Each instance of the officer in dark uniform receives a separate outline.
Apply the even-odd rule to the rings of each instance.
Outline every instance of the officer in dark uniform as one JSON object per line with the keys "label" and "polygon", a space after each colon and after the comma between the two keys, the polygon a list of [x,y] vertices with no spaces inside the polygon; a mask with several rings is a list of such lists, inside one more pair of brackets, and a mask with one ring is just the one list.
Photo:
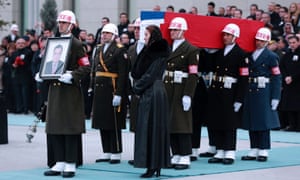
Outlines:
{"label": "officer in dark uniform", "polygon": [[[135,80],[132,78],[131,74],[131,70],[132,70],[135,63],[139,54],[142,50],[144,48],[144,44],[143,40],[140,40],[140,26],[141,20],[142,19],[138,18],[134,21],[134,34],[136,41],[133,45],[129,47],[127,54],[128,54],[128,60],[130,64],[129,69],[130,67],[130,74],[129,78],[130,84],[129,89],[130,103],[130,107],[129,111],[130,115],[129,121],[130,119],[130,130],[131,132],[135,132],[136,119],[137,113],[138,100],[139,98],[135,95],[133,93],[131,89]],[[133,165],[133,160],[129,160],[128,163],[132,165]]]}
{"label": "officer in dark uniform", "polygon": [[191,136],[193,127],[192,126],[192,111],[191,107],[198,77],[198,72],[199,50],[184,39],[184,32],[188,29],[186,19],[180,17],[176,17],[171,22],[169,27],[170,31],[171,39],[173,39],[172,52],[167,60],[167,66],[164,81],[168,96],[170,107],[171,119],[170,126],[170,139],[173,157],[172,156],[171,163],[175,169],[185,169],[189,168],[190,162],[190,155],[192,152]]}
{"label": "officer in dark uniform", "polygon": [[282,94],[282,98],[280,102],[280,108],[281,112],[286,113],[287,117],[288,126],[283,130],[290,131],[300,131],[300,94],[299,96],[300,88],[300,80],[299,82],[300,74],[300,54],[299,37],[295,36],[288,37],[290,51],[285,54],[280,61],[280,70],[282,74],[283,85]]}
{"label": "officer in dark uniform", "polygon": [[116,43],[115,39],[118,35],[118,30],[115,24],[109,23],[103,27],[101,36],[103,44],[97,46],[97,47],[92,69],[94,89],[93,110],[92,127],[96,129],[100,129],[100,133],[102,142],[102,148],[104,153],[95,162],[109,162],[112,164],[120,163],[122,147],[121,129],[125,128],[127,96],[126,91],[126,86],[128,78],[128,66],[126,50],[121,44]]}
{"label": "officer in dark uniform", "polygon": [[209,60],[209,58],[205,59],[207,57],[207,53],[204,49],[200,49],[199,52],[200,57],[201,61],[199,61],[198,68],[198,76],[197,85],[195,91],[195,92],[192,103],[193,126],[192,141],[192,150],[191,161],[196,161],[199,154],[200,143],[201,137],[201,128],[204,123],[205,119],[206,110],[207,104],[207,88],[205,80],[206,76],[205,61]]}
{"label": "officer in dark uniform", "polygon": [[[90,64],[88,59],[85,55],[82,43],[76,38],[72,36],[71,31],[76,22],[74,13],[68,10],[64,10],[59,15],[57,19],[60,34],[64,37],[70,37],[71,39],[70,50],[68,59],[66,61],[66,72],[62,74],[58,80],[49,81],[48,104],[46,118],[46,125],[47,141],[51,140],[51,150],[53,153],[53,158],[54,164],[49,171],[44,172],[44,176],[57,176],[62,174],[62,176],[67,178],[75,176],[76,167],[76,163],[82,163],[82,155],[81,134],[85,132],[85,126],[83,96],[80,87],[80,81],[84,76],[90,72]],[[38,73],[35,79],[41,83]]]}
{"label": "officer in dark uniform", "polygon": [[208,113],[207,124],[215,143],[217,151],[216,155],[208,160],[209,163],[217,163],[230,164],[234,163],[236,144],[236,130],[239,125],[239,110],[242,104],[248,81],[248,62],[246,58],[246,53],[236,44],[235,40],[239,37],[240,31],[239,27],[235,24],[230,23],[226,25],[222,31],[223,33],[223,41],[225,48],[218,51],[214,60],[214,73],[212,83],[208,91]]}
{"label": "officer in dark uniform", "polygon": [[268,150],[271,146],[270,133],[270,129],[276,128],[280,127],[277,109],[279,103],[281,86],[281,77],[279,67],[279,59],[278,55],[271,51],[266,47],[271,38],[271,31],[267,28],[263,27],[258,30],[255,37],[256,49],[250,57],[249,66],[249,86],[245,98],[243,109],[243,115],[242,128],[249,131],[251,149],[247,156],[242,156],[241,160],[256,160],[262,162],[267,161],[268,154]]}

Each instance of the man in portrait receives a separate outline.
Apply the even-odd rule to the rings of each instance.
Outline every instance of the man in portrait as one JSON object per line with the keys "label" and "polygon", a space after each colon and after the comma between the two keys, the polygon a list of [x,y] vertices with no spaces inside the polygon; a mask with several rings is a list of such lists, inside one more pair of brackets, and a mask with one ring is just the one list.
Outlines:
{"label": "man in portrait", "polygon": [[44,73],[47,74],[59,74],[63,73],[64,61],[61,60],[61,56],[63,51],[63,46],[60,44],[59,44],[54,47],[52,60],[48,61],[46,64]]}

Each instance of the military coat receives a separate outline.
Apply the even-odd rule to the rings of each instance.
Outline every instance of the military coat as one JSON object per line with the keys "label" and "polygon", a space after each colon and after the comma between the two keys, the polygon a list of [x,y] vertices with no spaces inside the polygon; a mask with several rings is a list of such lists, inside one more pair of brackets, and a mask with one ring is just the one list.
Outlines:
{"label": "military coat", "polygon": [[[185,95],[190,96],[192,100],[193,98],[198,78],[197,71],[199,59],[199,49],[191,45],[188,41],[184,41],[183,43],[179,45],[175,51],[171,53],[167,60],[167,69],[166,67],[167,72],[165,77],[164,82],[168,96],[169,105],[170,109],[171,120],[170,125],[170,133],[192,133],[192,108],[188,111],[183,111],[182,98]],[[176,71],[181,71],[188,74],[188,77],[182,79],[181,83],[174,82],[174,77],[169,73],[173,73]]]}
{"label": "military coat", "polygon": [[[246,54],[236,43],[233,48],[224,57],[224,49],[217,51],[213,59],[212,68],[214,75],[211,85],[208,90],[208,99],[207,126],[212,129],[217,130],[232,130],[237,128],[240,124],[239,112],[234,112],[234,108],[233,106],[235,102],[239,102],[243,104],[243,100],[246,90],[247,86],[248,74],[248,61],[246,58]],[[236,79],[237,81],[229,86],[225,88],[224,77],[231,77]]]}
{"label": "military coat", "polygon": [[[242,128],[247,130],[258,131],[267,130],[279,127],[279,123],[278,114],[276,110],[271,110],[271,103],[272,99],[280,100],[281,77],[279,69],[279,57],[274,53],[266,48],[265,48],[255,61],[250,56],[249,67],[249,86],[245,98],[243,111],[243,115]],[[269,82],[265,83],[265,88],[257,83],[254,79],[258,77],[262,77],[269,78]]]}
{"label": "military coat", "polygon": [[[126,113],[127,107],[126,109],[127,100],[126,89],[128,77],[128,66],[126,50],[121,44],[117,44],[116,42],[112,42],[107,49],[105,53],[103,51],[104,45],[97,46],[96,56],[95,56],[93,64],[93,72],[94,88],[93,108],[92,127],[96,129],[113,130],[117,127],[118,129],[125,128]],[[117,95],[122,97],[120,106],[115,108],[112,105],[113,95]],[[117,78],[113,79],[112,77],[99,76],[96,74],[100,72],[107,72],[117,74]],[[101,57],[108,71],[106,71],[100,61]]]}
{"label": "military coat", "polygon": [[66,68],[67,71],[72,71],[72,84],[66,84],[56,80],[49,82],[48,102],[46,118],[46,132],[49,134],[77,134],[85,132],[85,123],[84,106],[83,95],[80,86],[80,80],[86,75],[90,72],[90,67],[89,63],[85,65],[81,65],[77,62],[86,56],[82,44],[79,40],[72,36],[70,51],[68,52],[68,56]]}

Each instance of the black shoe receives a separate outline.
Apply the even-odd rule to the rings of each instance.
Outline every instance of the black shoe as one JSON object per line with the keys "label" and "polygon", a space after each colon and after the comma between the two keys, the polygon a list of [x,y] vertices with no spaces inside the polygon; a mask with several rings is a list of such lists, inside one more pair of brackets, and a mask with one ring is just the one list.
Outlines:
{"label": "black shoe", "polygon": [[224,158],[222,163],[225,165],[230,165],[234,163],[234,159],[230,158]]}
{"label": "black shoe", "polygon": [[114,160],[110,160],[109,163],[112,164],[119,164],[120,162],[120,160],[118,159],[112,159]]}
{"label": "black shoe", "polygon": [[243,156],[242,155],[241,160],[249,161],[254,160],[256,160],[256,157],[250,156],[246,155],[248,156]]}
{"label": "black shoe", "polygon": [[266,162],[268,158],[267,156],[258,156],[257,159],[257,161],[262,162]]}
{"label": "black shoe", "polygon": [[190,161],[196,161],[197,159],[198,158],[194,156],[190,156]]}
{"label": "black shoe", "polygon": [[189,165],[181,164],[176,164],[175,166],[174,164],[174,169],[177,170],[182,170],[190,168],[189,167]]}
{"label": "black shoe", "polygon": [[75,172],[63,172],[62,175],[62,177],[67,178],[71,178],[75,176]]}
{"label": "black shoe", "polygon": [[213,158],[208,159],[208,163],[223,163],[223,159],[221,158],[217,158],[213,157]]}
{"label": "black shoe", "polygon": [[133,165],[134,165],[134,160],[128,160],[128,164]]}
{"label": "black shoe", "polygon": [[199,156],[200,157],[212,157],[217,153],[205,152],[204,153],[200,153]]}
{"label": "black shoe", "polygon": [[96,163],[101,162],[109,162],[111,160],[109,159],[96,159],[95,161]]}
{"label": "black shoe", "polygon": [[144,178],[151,178],[156,172],[156,177],[159,177],[160,175],[160,169],[147,169],[147,171],[139,177]]}
{"label": "black shoe", "polygon": [[61,175],[61,172],[57,171],[49,170],[50,171],[45,171],[44,174],[44,176],[57,176]]}

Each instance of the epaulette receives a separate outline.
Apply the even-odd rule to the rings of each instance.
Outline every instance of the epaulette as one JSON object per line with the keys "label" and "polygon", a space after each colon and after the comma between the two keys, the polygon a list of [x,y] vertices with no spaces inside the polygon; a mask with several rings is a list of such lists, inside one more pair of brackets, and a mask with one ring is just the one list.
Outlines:
{"label": "epaulette", "polygon": [[120,43],[117,43],[116,46],[119,48],[125,47]]}
{"label": "epaulette", "polygon": [[104,44],[99,43],[101,44],[98,44],[95,46],[100,47]]}

